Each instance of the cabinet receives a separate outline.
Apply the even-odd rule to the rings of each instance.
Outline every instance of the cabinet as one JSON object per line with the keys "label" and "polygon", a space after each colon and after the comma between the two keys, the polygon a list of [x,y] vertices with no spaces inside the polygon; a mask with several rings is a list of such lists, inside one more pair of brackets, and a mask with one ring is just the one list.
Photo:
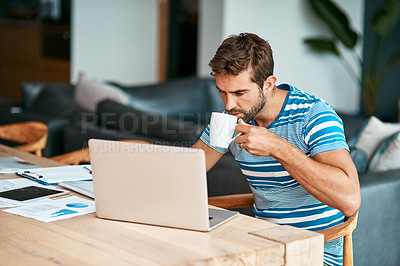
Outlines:
{"label": "cabinet", "polygon": [[[68,38],[69,30],[69,26],[48,26],[40,22],[32,21],[4,20],[0,22],[0,97],[3,97],[15,100],[20,100],[21,95],[20,88],[21,83],[25,81],[70,82],[69,40]],[[58,36],[63,36],[66,42],[62,42]],[[57,48],[61,46],[64,49],[60,52]]]}

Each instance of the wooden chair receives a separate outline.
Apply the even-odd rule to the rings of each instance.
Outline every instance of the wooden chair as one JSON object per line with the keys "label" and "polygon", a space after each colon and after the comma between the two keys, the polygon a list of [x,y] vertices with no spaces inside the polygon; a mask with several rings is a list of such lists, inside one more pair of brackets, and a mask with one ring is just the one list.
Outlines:
{"label": "wooden chair", "polygon": [[[65,164],[76,165],[83,163],[90,163],[90,159],[89,150],[88,148],[85,148],[78,150],[67,153],[60,155],[59,155],[49,158],[55,161],[60,162]],[[149,142],[141,140],[121,140],[119,141],[125,142],[136,143],[149,144]]]}
{"label": "wooden chair", "polygon": [[[333,227],[321,230],[316,232],[324,234],[324,241],[326,242],[343,237],[344,237],[343,254],[343,265],[348,266],[353,265],[353,256],[352,233],[357,225],[358,213],[358,209],[357,212],[350,217],[346,217],[344,222],[340,224]],[[245,194],[241,194],[221,196],[209,197],[207,202],[211,205],[227,209],[236,208],[250,207],[253,205],[254,201],[252,193]]]}
{"label": "wooden chair", "polygon": [[13,148],[23,151],[28,152],[34,152],[38,156],[42,156],[42,149],[44,149],[46,145],[48,133],[48,129],[47,125],[41,122],[35,121],[30,121],[26,122],[19,122],[0,126],[0,138],[8,141],[16,143],[21,145],[14,146]]}

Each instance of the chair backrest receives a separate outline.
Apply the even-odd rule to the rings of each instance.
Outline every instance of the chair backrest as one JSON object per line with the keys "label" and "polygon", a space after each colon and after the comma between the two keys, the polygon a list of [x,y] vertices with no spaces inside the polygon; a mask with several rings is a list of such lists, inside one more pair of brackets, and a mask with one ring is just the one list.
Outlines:
{"label": "chair backrest", "polygon": [[[324,241],[326,242],[343,237],[344,237],[343,252],[343,266],[353,265],[353,256],[352,237],[352,233],[357,225],[358,213],[358,209],[357,212],[351,216],[346,218],[344,222],[340,224],[333,227],[318,231],[317,232],[324,235]],[[238,208],[249,207],[253,205],[254,201],[252,193],[245,194],[241,194],[221,196],[209,197],[208,202],[209,204],[217,207],[229,209],[234,208]]]}
{"label": "chair backrest", "polygon": [[[89,150],[88,148],[85,148],[78,150],[67,153],[60,155],[55,156],[50,158],[51,159],[58,162],[66,164],[75,165],[77,165],[83,163],[90,163],[90,159]],[[141,140],[119,140],[125,142],[139,143],[148,144],[149,142]]]}
{"label": "chair backrest", "polygon": [[14,148],[22,151],[29,152],[34,152],[38,156],[42,156],[42,151],[46,146],[47,139],[48,133],[48,129],[47,125],[41,122],[37,121],[30,121],[26,122],[21,122],[3,125],[0,126],[0,138],[17,143],[22,144],[12,148]]}
{"label": "chair backrest", "polygon": [[316,232],[324,234],[324,241],[326,242],[343,237],[344,238],[343,251],[343,266],[349,266],[353,265],[353,252],[352,237],[352,233],[357,226],[358,216],[358,209],[357,212],[351,216],[346,218],[344,222],[340,224],[333,227],[321,230]]}

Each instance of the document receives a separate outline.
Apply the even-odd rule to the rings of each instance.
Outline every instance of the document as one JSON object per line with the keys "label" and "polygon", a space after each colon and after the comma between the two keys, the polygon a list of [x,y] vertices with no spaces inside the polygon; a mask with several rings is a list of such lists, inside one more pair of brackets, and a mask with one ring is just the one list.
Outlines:
{"label": "document", "polygon": [[31,180],[19,178],[15,178],[13,179],[4,179],[0,180],[0,192],[6,191],[10,190],[24,187],[34,185],[42,186]]}
{"label": "document", "polygon": [[91,165],[87,164],[88,165],[73,165],[53,167],[46,167],[21,170],[17,171],[16,174],[33,180],[45,185],[55,185],[61,182],[72,181],[88,180],[92,180]]}
{"label": "document", "polygon": [[54,200],[48,199],[43,200],[33,203],[22,206],[4,210],[2,211],[26,217],[45,222],[50,222],[58,220],[70,218],[75,216],[82,215],[95,212],[95,201],[83,199],[75,196]]}
{"label": "document", "polygon": [[26,169],[40,168],[41,166],[36,165],[26,161],[17,157],[0,157],[0,172],[1,174],[10,173],[14,173],[19,170]]}

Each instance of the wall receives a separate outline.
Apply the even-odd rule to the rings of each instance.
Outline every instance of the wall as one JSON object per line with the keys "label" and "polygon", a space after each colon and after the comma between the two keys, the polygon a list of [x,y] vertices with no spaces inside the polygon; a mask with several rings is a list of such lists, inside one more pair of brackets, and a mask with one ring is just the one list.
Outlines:
{"label": "wall", "polygon": [[198,33],[199,33],[198,40],[198,44],[197,71],[199,76],[209,77],[210,69],[208,64],[213,55],[223,39],[222,27],[223,25],[222,17],[223,9],[223,0],[199,0],[199,10]]}
{"label": "wall", "polygon": [[[306,1],[292,0],[277,1],[271,0],[250,0],[246,1],[236,0],[204,0],[200,7],[201,19],[207,19],[199,22],[202,34],[199,41],[200,54],[198,72],[199,76],[208,76],[210,71],[207,65],[221,41],[232,33],[252,32],[269,41],[274,52],[275,66],[275,74],[278,79],[278,84],[286,82],[324,99],[333,106],[336,110],[348,113],[359,113],[359,87],[351,78],[344,67],[340,63],[336,57],[324,54],[318,54],[308,49],[303,43],[303,38],[324,34],[328,31],[311,12],[308,7]],[[355,0],[351,1],[341,0],[335,1],[350,14],[351,22],[359,33],[363,31],[364,0]],[[212,30],[212,22],[218,23],[218,15],[222,26],[216,24]],[[213,12],[211,5],[217,7]],[[218,11],[218,14],[206,14]]]}
{"label": "wall", "polygon": [[156,82],[157,78],[158,48],[158,29],[157,0],[119,0],[117,5],[115,1],[103,0],[73,0],[72,6],[72,32],[71,55],[71,81],[76,81],[78,72],[82,71],[92,78],[103,80],[112,80],[127,84],[135,84]]}

